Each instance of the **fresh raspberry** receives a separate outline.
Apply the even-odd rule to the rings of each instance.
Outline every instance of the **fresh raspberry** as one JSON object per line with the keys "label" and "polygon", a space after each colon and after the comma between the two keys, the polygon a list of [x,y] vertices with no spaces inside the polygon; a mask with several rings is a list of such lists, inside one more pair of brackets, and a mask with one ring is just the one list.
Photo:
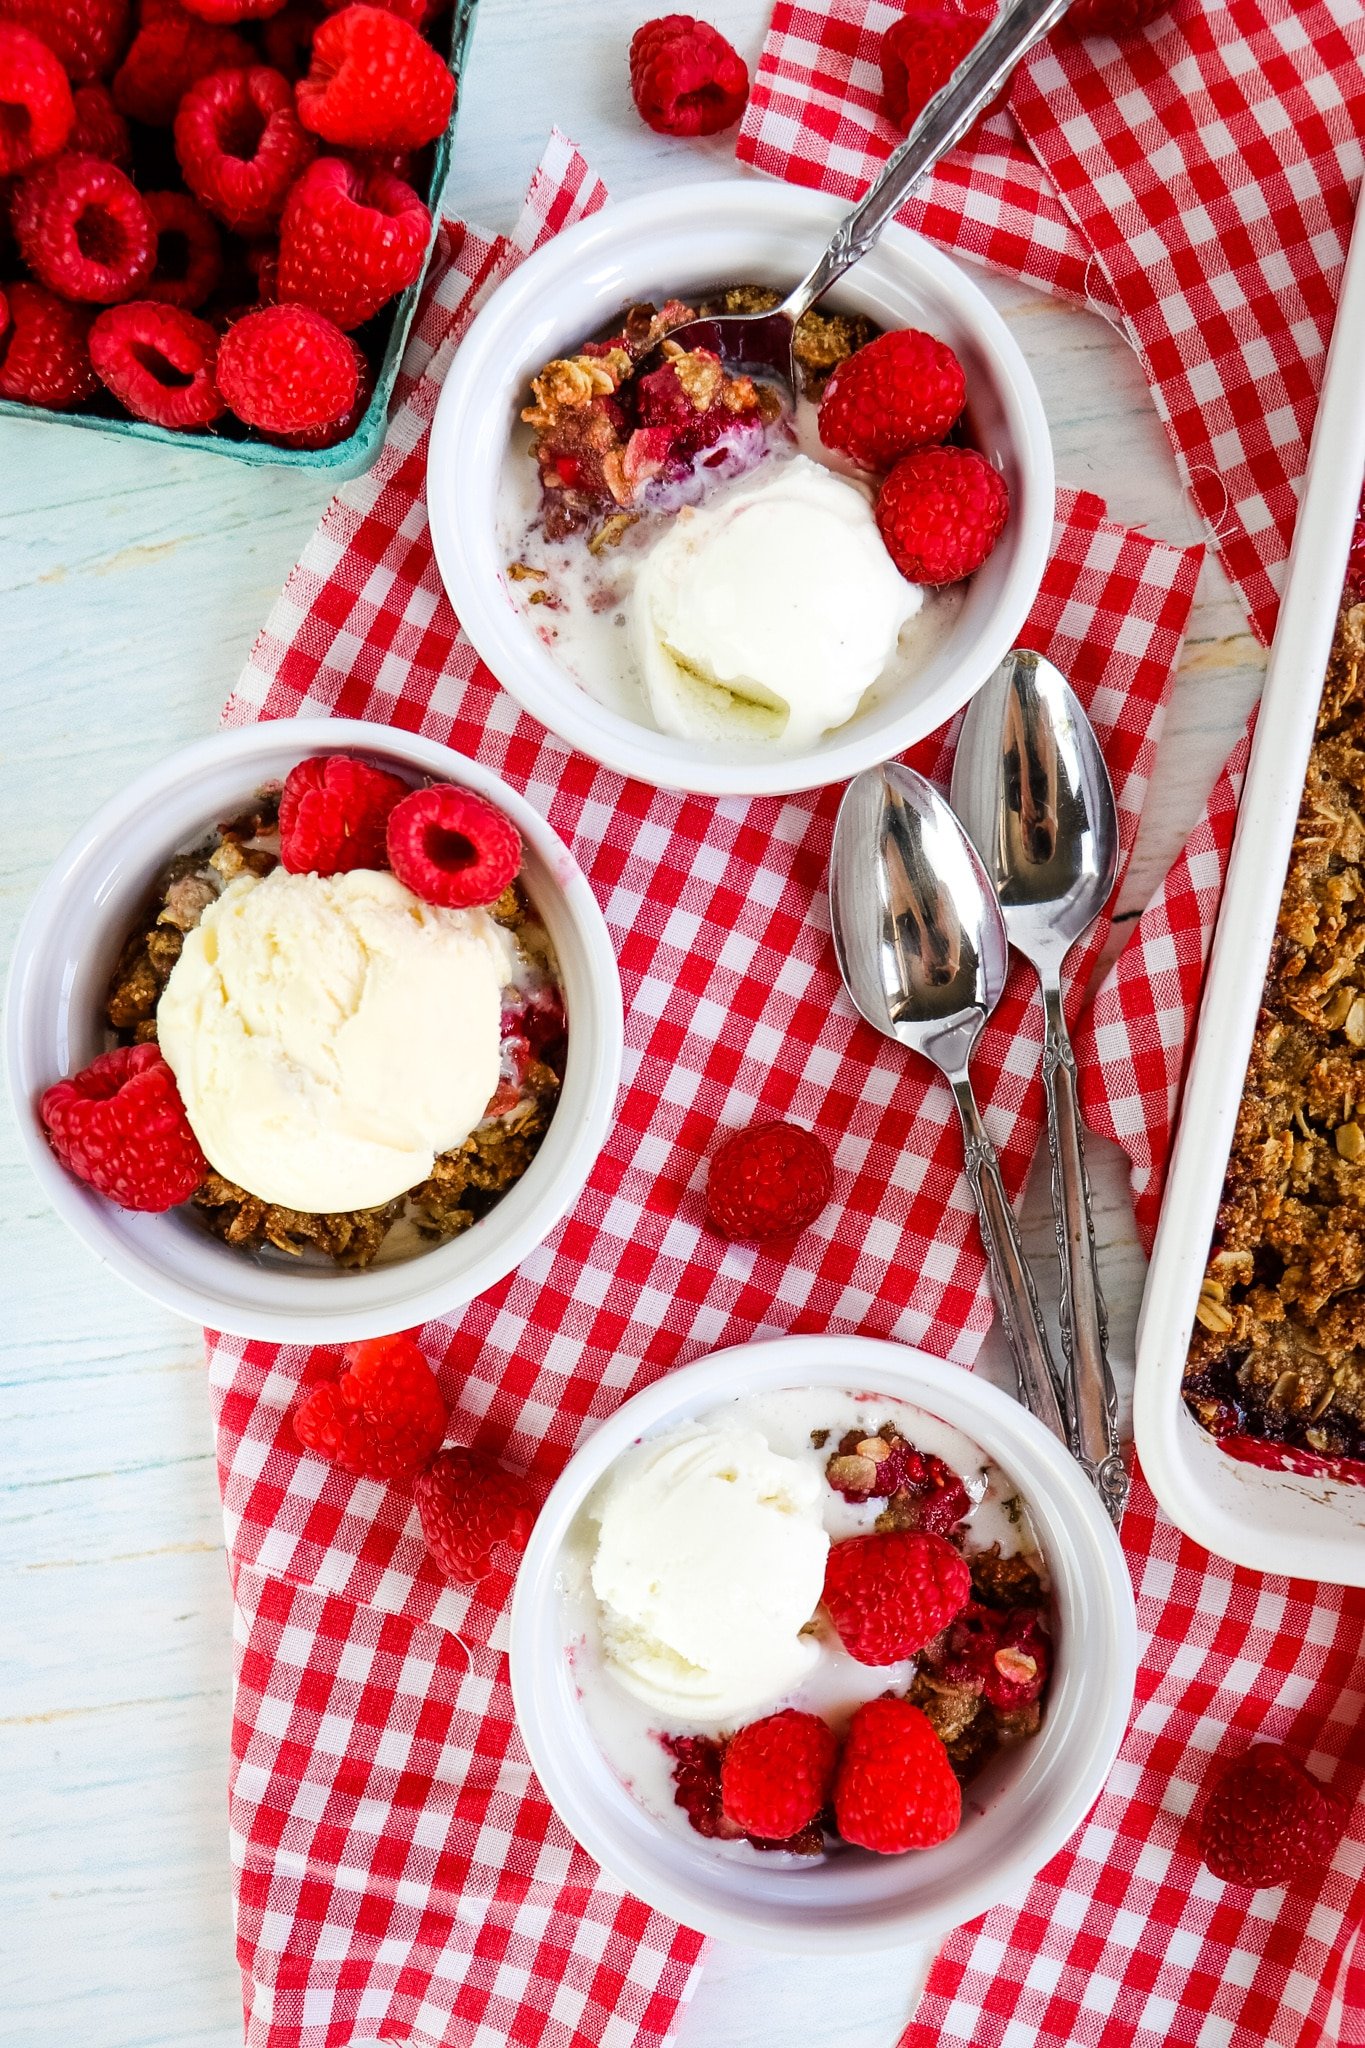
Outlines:
{"label": "fresh raspberry", "polygon": [[126,170],[132,165],[132,142],[127,122],[115,105],[109,88],[100,81],[76,87],[73,94],[75,120],[68,142],[69,149],[74,153],[92,156],[111,162]]}
{"label": "fresh raspberry", "polygon": [[353,4],[324,22],[315,36],[310,71],[297,87],[299,113],[305,127],[330,142],[362,150],[414,149],[438,136],[449,122],[456,84],[447,65],[409,22],[377,5]]}
{"label": "fresh raspberry", "polygon": [[884,1425],[875,1437],[864,1437],[857,1429],[846,1433],[826,1464],[826,1476],[831,1486],[851,1503],[879,1497],[891,1501],[895,1527],[948,1535],[969,1511],[972,1501],[960,1476],[941,1458],[921,1452],[891,1425]]}
{"label": "fresh raspberry", "polygon": [[50,1087],[41,1098],[39,1116],[56,1157],[75,1176],[126,1209],[161,1213],[188,1199],[210,1170],[188,1121],[171,1069],[155,1043],[107,1051],[79,1073]]}
{"label": "fresh raspberry", "polygon": [[729,1136],[710,1159],[706,1191],[706,1213],[709,1224],[724,1237],[736,1240],[762,1240],[793,1236],[808,1226],[828,1203],[833,1191],[833,1164],[827,1147],[817,1135],[782,1120],[756,1124]]}
{"label": "fresh raspberry", "polygon": [[934,586],[951,583],[971,574],[988,558],[1006,523],[1010,506],[1004,477],[975,450],[953,446],[923,448],[901,459],[883,483],[875,507],[876,520],[884,542],[899,571],[912,583]]}
{"label": "fresh raspberry", "polygon": [[144,20],[112,83],[115,103],[127,117],[152,126],[170,126],[186,91],[201,77],[228,69],[249,67],[257,63],[257,54],[241,36],[228,29],[212,26],[176,9]]}
{"label": "fresh raspberry", "polygon": [[150,299],[191,311],[200,307],[220,284],[223,273],[223,251],[218,228],[205,211],[186,192],[144,192],[143,198],[156,233],[155,267],[145,293]]}
{"label": "fresh raspberry", "polygon": [[355,399],[360,377],[360,360],[354,344],[327,317],[300,306],[271,305],[249,312],[228,329],[220,348],[217,373],[219,388],[231,409],[246,424],[284,435],[328,426],[346,417]]}
{"label": "fresh raspberry", "polygon": [[38,285],[19,280],[7,286],[10,323],[7,331],[0,331],[0,398],[66,411],[94,394],[100,385],[91,364],[88,343],[91,311],[72,305]]}
{"label": "fresh raspberry", "polygon": [[814,1821],[829,1802],[838,1748],[832,1729],[817,1715],[787,1708],[742,1728],[728,1741],[723,1760],[721,1777],[723,1814],[746,1833],[774,1841],[789,1838]]}
{"label": "fresh raspberry", "polygon": [[227,25],[264,18],[278,13],[285,4],[285,0],[180,0],[180,4],[190,13],[205,21],[215,25]]}
{"label": "fresh raspberry", "polygon": [[66,146],[76,119],[71,87],[59,61],[45,42],[25,28],[0,19],[0,177],[16,175],[57,154]]}
{"label": "fresh raspberry", "polygon": [[515,878],[521,864],[521,839],[513,823],[491,803],[465,788],[437,784],[408,793],[394,808],[388,820],[387,843],[389,863],[396,877],[425,902],[445,907],[466,908],[494,903]]}
{"label": "fresh raspberry", "polygon": [[1052,1648],[1039,1610],[1028,1607],[998,1611],[972,1599],[952,1621],[937,1670],[950,1684],[966,1686],[984,1696],[997,1713],[1016,1713],[1041,1698],[1051,1672]]}
{"label": "fresh raspberry", "polygon": [[722,1797],[723,1766],[729,1745],[724,1737],[659,1735],[660,1744],[671,1760],[675,1804],[685,1813],[693,1830],[707,1839],[747,1840],[752,1847],[763,1852],[779,1851],[811,1857],[824,1855],[825,1831],[822,1819],[815,1818],[789,1837],[775,1839],[747,1833],[724,1812]]}
{"label": "fresh raspberry", "polygon": [[477,1450],[455,1446],[439,1453],[416,1481],[415,1495],[424,1538],[438,1566],[452,1579],[474,1583],[486,1575],[501,1544],[519,1554],[525,1549],[535,1518],[535,1499],[529,1483]]}
{"label": "fresh raspberry", "polygon": [[344,329],[356,328],[420,275],[430,236],[430,214],[416,193],[399,179],[381,171],[367,173],[339,159],[323,157],[301,176],[288,197],[281,222],[278,280],[280,297],[323,311]]}
{"label": "fresh raspberry", "polygon": [[212,378],[219,337],[208,323],[179,307],[143,299],[111,308],[98,315],[90,331],[90,358],[103,383],[134,417],[171,429],[205,428],[226,410]]}
{"label": "fresh raspberry", "polygon": [[1210,1872],[1226,1882],[1255,1888],[1285,1884],[1306,1870],[1330,1862],[1348,1819],[1346,1804],[1278,1744],[1258,1743],[1216,1773],[1196,1827],[1199,1851]]}
{"label": "fresh raspberry", "polygon": [[925,1532],[885,1531],[850,1537],[830,1548],[822,1599],[846,1652],[860,1663],[884,1667],[916,1654],[965,1607],[971,1592],[970,1570],[959,1553],[945,1538]]}
{"label": "fresh raspberry", "polygon": [[915,328],[885,332],[839,364],[827,384],[819,406],[818,427],[821,442],[869,469],[884,471],[912,449],[942,440],[960,417],[966,401],[966,382],[961,365],[950,346]]}
{"label": "fresh raspberry", "polygon": [[[356,395],[348,412],[336,420],[321,426],[289,433],[268,433],[265,438],[282,447],[309,452],[313,452],[332,447],[346,440],[357,431],[368,409],[374,388],[373,371],[362,357]],[[262,280],[262,297],[268,304],[264,276]]]}
{"label": "fresh raspberry", "polygon": [[260,234],[277,222],[290,188],[312,160],[317,146],[299,122],[290,81],[267,66],[211,73],[188,88],[174,122],[175,151],[188,187],[208,210],[241,234]]}
{"label": "fresh raspberry", "polygon": [[[423,29],[438,11],[439,0],[370,0],[372,4],[401,17],[419,29]],[[322,0],[323,9],[328,14],[334,14],[351,4],[353,0]]]}
{"label": "fresh raspberry", "polygon": [[409,1481],[431,1460],[441,1444],[447,1421],[447,1407],[434,1373],[411,1334],[402,1334],[347,1345],[337,1375],[310,1384],[293,1415],[293,1430],[299,1442],[333,1465],[356,1476],[393,1481]]}
{"label": "fresh raspberry", "polygon": [[742,115],[750,89],[746,65],[732,45],[711,25],[688,15],[672,14],[643,23],[634,33],[629,50],[630,87],[635,106],[646,124],[657,133],[686,137],[715,134],[731,126]]}
{"label": "fresh raspberry", "polygon": [[946,84],[989,25],[994,9],[981,13],[963,13],[949,0],[920,0],[885,31],[880,50],[884,105],[891,120],[898,126],[908,128],[929,101]]}
{"label": "fresh raspberry", "polygon": [[887,1696],[867,1701],[857,1709],[849,1726],[835,1784],[834,1801],[838,1830],[846,1841],[879,1854],[900,1854],[941,1844],[957,1830],[961,1814],[961,1791],[943,1743],[922,1711],[905,1699]]}
{"label": "fresh raspberry", "polygon": [[328,875],[359,869],[383,869],[386,865],[386,826],[396,803],[409,793],[408,785],[393,775],[351,755],[328,755],[306,758],[289,771],[280,799],[279,815],[281,863],[288,872]]}
{"label": "fresh raspberry", "polygon": [[76,301],[111,304],[136,296],[151,276],[155,252],[155,235],[147,209],[128,176],[114,164],[89,156],[64,155],[31,171],[16,190],[11,219],[21,251],[38,280],[63,296]]}
{"label": "fresh raspberry", "polygon": [[1118,37],[1138,30],[1168,10],[1172,0],[1074,0],[1064,19],[1067,26],[1077,35]]}
{"label": "fresh raspberry", "polygon": [[21,24],[48,44],[72,83],[84,83],[111,72],[126,41],[129,22],[129,0],[0,0],[0,20]]}

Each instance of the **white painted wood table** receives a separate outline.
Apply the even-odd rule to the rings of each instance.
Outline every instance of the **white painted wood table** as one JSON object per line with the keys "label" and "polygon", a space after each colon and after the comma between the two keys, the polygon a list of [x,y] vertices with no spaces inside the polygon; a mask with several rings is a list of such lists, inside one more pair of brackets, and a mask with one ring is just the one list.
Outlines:
{"label": "white painted wood table", "polygon": [[[1,2038],[12,2048],[227,2048],[241,2036],[224,1817],[229,1695],[229,1602],[199,1333],[136,1299],[70,1238],[43,1204],[5,1118],[0,1130],[4,1308],[0,1321],[0,1673]],[[150,759],[206,733],[287,570],[323,507],[325,490],[297,475],[250,472],[191,449],[171,454],[38,424],[0,422],[0,834],[6,952],[26,902],[69,833]],[[730,142],[688,146],[648,135],[628,103],[624,50],[647,0],[482,0],[448,202],[452,212],[505,229],[553,122],[577,139],[616,194],[733,171]],[[1181,542],[1196,534],[1135,358],[1100,320],[999,280],[985,280],[1035,367],[1055,436],[1059,478],[1105,495],[1114,515]],[[793,1964],[718,1946],[679,2036],[683,2048],[891,2048],[915,1995],[912,1954]],[[1128,919],[1140,908],[1189,829],[1257,690],[1263,661],[1215,564],[1206,573],[1123,906]],[[1126,1397],[1142,1268],[1117,1155],[1095,1159],[1100,1250]],[[711,0],[707,12],[752,58],[760,41],[767,0]],[[1052,1288],[1051,1235],[1039,1176],[1029,1200],[1029,1236],[1044,1290]]]}

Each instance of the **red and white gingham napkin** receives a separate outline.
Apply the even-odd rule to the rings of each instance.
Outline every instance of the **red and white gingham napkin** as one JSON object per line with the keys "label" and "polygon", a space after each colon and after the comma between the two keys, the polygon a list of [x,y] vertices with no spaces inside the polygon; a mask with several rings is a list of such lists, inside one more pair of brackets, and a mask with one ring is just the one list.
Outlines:
{"label": "red and white gingham napkin", "polygon": [[[455,1320],[420,1333],[452,1405],[452,1431],[549,1481],[593,1422],[677,1361],[764,1330],[844,1328],[897,1336],[970,1364],[991,1314],[948,1091],[857,1019],[840,987],[826,921],[825,869],[838,792],[721,803],[644,788],[569,752],[502,695],[457,628],[432,562],[423,495],[426,434],[445,368],[477,298],[538,241],[606,196],[573,147],[556,136],[510,242],[454,228],[415,334],[398,411],[378,466],[335,500],[278,602],[226,712],[229,720],[329,710],[422,730],[491,765],[544,809],[589,875],[612,929],[627,1000],[627,1069],[616,1128],[575,1211],[521,1268]],[[238,1934],[252,2048],[338,2048],[356,2036],[488,2048],[507,2040],[620,2047],[662,2040],[686,1995],[700,1940],[617,1892],[565,1835],[531,1775],[513,1723],[505,1656],[505,1579],[455,1589],[430,1564],[406,1493],[342,1475],[297,1449],[287,1418],[311,1359],[306,1351],[217,1339],[210,1355],[239,1640],[231,1809],[239,1888]],[[1098,498],[1061,492],[1054,553],[1026,636],[1073,675],[1100,733],[1119,797],[1123,857],[1131,849],[1199,567],[1200,549],[1176,548],[1108,523]],[[700,1221],[704,1161],[718,1134],[762,1113],[790,1115],[824,1132],[836,1154],[837,1198],[788,1260],[721,1242]],[[983,1041],[974,1072],[1010,1188],[1019,1191],[1040,1132],[1041,1009],[1020,969]],[[952,742],[940,733],[916,751],[918,764],[946,781]]]}
{"label": "red and white gingham napkin", "polygon": [[[1058,31],[1025,61],[1013,83],[1008,106],[948,158],[899,217],[965,254],[1105,312],[1138,349],[1183,476],[1263,641],[1273,628],[1365,149],[1365,4],[1360,0],[1178,0],[1145,30],[1116,42]],[[775,174],[849,195],[861,191],[901,136],[880,107],[879,41],[901,9],[885,0],[835,0],[826,8],[777,1],[738,146],[742,157]]]}

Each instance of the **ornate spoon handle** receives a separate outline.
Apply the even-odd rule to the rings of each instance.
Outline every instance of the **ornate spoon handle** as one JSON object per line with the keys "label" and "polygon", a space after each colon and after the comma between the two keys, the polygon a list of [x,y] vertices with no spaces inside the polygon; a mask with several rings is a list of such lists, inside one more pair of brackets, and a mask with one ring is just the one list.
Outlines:
{"label": "ornate spoon handle", "polygon": [[1059,985],[1044,981],[1046,1032],[1043,1066],[1052,1170],[1052,1196],[1061,1274],[1060,1327],[1067,1368],[1065,1385],[1067,1434],[1072,1452],[1089,1474],[1116,1525],[1121,1520],[1130,1484],[1119,1450],[1117,1396],[1107,1354],[1107,1315],[1098,1277],[1090,1193],[1078,1099],[1076,1064],[1066,1025]]}
{"label": "ornate spoon handle", "polygon": [[1068,1442],[1061,1386],[1039,1310],[1034,1282],[1019,1240],[1014,1215],[1005,1192],[996,1151],[982,1123],[970,1082],[965,1073],[949,1077],[963,1126],[966,1172],[976,1203],[1002,1327],[1013,1352],[1023,1404],[1064,1442]]}
{"label": "ornate spoon handle", "polygon": [[926,106],[860,202],[845,217],[825,252],[779,310],[796,322],[848,268],[866,254],[917,183],[963,135],[1009,77],[1021,57],[1062,17],[1071,0],[1019,0],[1003,9],[939,94]]}

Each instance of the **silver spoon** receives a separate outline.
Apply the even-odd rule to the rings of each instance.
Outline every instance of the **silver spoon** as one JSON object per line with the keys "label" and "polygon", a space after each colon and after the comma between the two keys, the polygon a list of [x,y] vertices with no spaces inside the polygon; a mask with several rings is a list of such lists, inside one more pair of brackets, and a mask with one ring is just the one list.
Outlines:
{"label": "silver spoon", "polygon": [[1090,1475],[1116,1524],[1121,1518],[1130,1485],[1119,1450],[1116,1392],[1107,1354],[1107,1320],[1097,1269],[1090,1195],[1078,1102],[1076,1065],[1063,1010],[1060,975],[1067,953],[1093,926],[1114,887],[1119,847],[1117,812],[1110,779],[1092,726],[1061,672],[1041,655],[1018,648],[1005,658],[969,705],[955,757],[951,799],[998,893],[1009,941],[1039,970],[1046,1022],[1043,1070],[1047,1097],[1053,1204],[1061,1269],[1060,1325],[1066,1361],[1066,1415],[1070,1448]]}
{"label": "silver spoon", "polygon": [[1070,0],[1017,0],[1003,8],[946,85],[923,110],[860,202],[845,216],[830,243],[805,277],[778,306],[766,312],[697,319],[673,330],[667,339],[683,348],[709,348],[728,363],[776,373],[795,389],[792,343],[797,321],[870,249],[918,182],[963,135],[1007,80],[1020,59],[1064,14]]}
{"label": "silver spoon", "polygon": [[1005,986],[1009,945],[997,899],[981,861],[951,810],[924,779],[895,761],[854,777],[840,805],[831,854],[830,894],[833,938],[842,977],[859,1012],[875,1028],[931,1061],[949,1081],[963,1126],[966,1173],[975,1198],[1003,1328],[1013,1351],[1023,1403],[1066,1442],[1061,1389],[994,1148],[981,1120],[968,1073],[970,1055]]}

